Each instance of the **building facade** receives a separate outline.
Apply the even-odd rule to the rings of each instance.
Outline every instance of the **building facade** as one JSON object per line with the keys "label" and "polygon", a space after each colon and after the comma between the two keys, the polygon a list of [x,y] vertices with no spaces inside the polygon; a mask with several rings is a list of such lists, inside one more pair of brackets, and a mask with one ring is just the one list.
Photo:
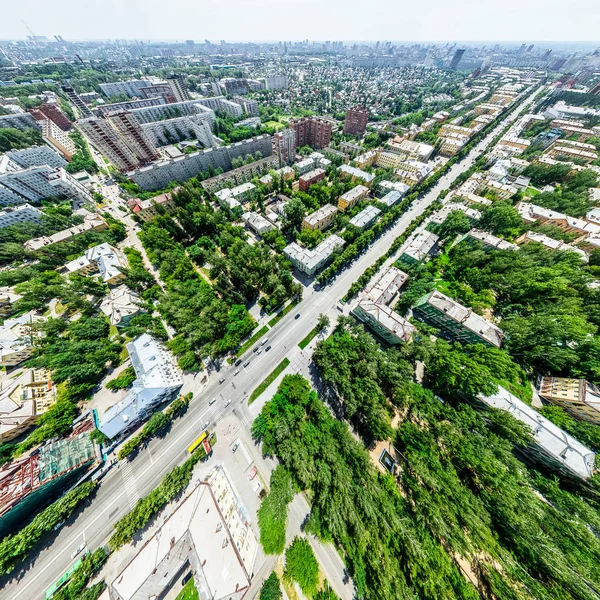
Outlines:
{"label": "building facade", "polygon": [[364,108],[359,106],[348,109],[345,116],[343,131],[344,134],[356,136],[361,136],[365,134],[369,116],[369,112]]}
{"label": "building facade", "polygon": [[316,117],[305,117],[297,119],[290,119],[289,128],[295,132],[297,147],[310,146],[311,148],[320,149],[329,146],[332,130],[332,124],[328,121],[324,119]]}

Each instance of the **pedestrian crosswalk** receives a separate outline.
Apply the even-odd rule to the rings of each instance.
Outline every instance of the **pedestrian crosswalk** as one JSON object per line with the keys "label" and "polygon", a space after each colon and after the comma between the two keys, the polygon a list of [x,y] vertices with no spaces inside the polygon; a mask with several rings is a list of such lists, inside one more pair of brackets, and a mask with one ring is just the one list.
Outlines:
{"label": "pedestrian crosswalk", "polygon": [[124,487],[130,507],[133,508],[137,502],[140,496],[139,495],[133,474],[131,464],[127,459],[121,462],[120,470],[123,480]]}

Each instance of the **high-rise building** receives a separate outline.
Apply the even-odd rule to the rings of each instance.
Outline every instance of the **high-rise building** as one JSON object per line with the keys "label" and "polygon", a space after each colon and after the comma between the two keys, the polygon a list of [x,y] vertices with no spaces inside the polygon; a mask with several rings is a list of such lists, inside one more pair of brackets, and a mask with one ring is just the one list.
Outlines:
{"label": "high-rise building", "polygon": [[112,82],[98,84],[103,94],[108,98],[125,95],[131,98],[136,97],[141,97],[142,93],[141,89],[152,84],[149,80],[143,80],[136,79],[132,80]]}
{"label": "high-rise building", "polygon": [[122,111],[108,116],[108,119],[119,135],[125,142],[137,157],[140,164],[146,164],[158,158],[158,153],[155,146],[148,135],[143,130],[131,113],[126,111]]}
{"label": "high-rise building", "polygon": [[62,89],[79,113],[81,118],[87,118],[92,117],[91,111],[75,91],[71,85],[67,83],[62,83]]}
{"label": "high-rise building", "polygon": [[77,125],[89,140],[91,144],[97,148],[103,155],[107,157],[116,168],[122,171],[129,171],[138,167],[140,163],[136,156],[121,137],[117,133],[108,120],[93,117],[88,119],[78,120]]}
{"label": "high-rise building", "polygon": [[455,51],[449,67],[452,70],[456,70],[466,51],[466,49],[464,48],[460,48]]}
{"label": "high-rise building", "polygon": [[355,135],[359,136],[365,133],[369,115],[369,111],[361,107],[354,107],[349,109],[346,113],[344,124],[343,133],[350,135]]}
{"label": "high-rise building", "polygon": [[258,116],[259,114],[258,102],[256,100],[246,99],[240,96],[233,96],[232,101],[241,106],[244,112],[244,113],[255,116]]}
{"label": "high-rise building", "polygon": [[297,119],[291,119],[289,123],[289,128],[295,132],[296,138],[296,143],[297,147],[309,146],[316,149],[324,148],[328,146],[331,140],[332,124],[327,120],[317,117],[305,117]]}
{"label": "high-rise building", "polygon": [[249,91],[249,87],[247,79],[227,78],[223,78],[220,83],[225,88],[227,95],[246,95]]}
{"label": "high-rise building", "polygon": [[42,133],[43,139],[61,154],[69,162],[78,150],[74,142],[69,135],[69,134],[62,129],[53,121],[49,119],[45,119],[40,122],[42,126]]}
{"label": "high-rise building", "polygon": [[182,102],[190,100],[189,92],[187,88],[185,76],[180,74],[172,74],[167,77],[167,81],[170,86],[174,96],[177,102]]}
{"label": "high-rise building", "polygon": [[30,114],[38,121],[42,121],[46,119],[49,119],[64,131],[69,131],[72,125],[71,121],[66,116],[56,105],[50,104],[42,104],[29,110]]}
{"label": "high-rise building", "polygon": [[273,141],[274,153],[278,156],[280,167],[293,162],[296,156],[296,135],[294,129],[285,129],[282,131],[278,132],[273,135]]}
{"label": "high-rise building", "polygon": [[279,76],[264,77],[265,88],[268,90],[285,89],[289,85],[287,76],[283,75]]}

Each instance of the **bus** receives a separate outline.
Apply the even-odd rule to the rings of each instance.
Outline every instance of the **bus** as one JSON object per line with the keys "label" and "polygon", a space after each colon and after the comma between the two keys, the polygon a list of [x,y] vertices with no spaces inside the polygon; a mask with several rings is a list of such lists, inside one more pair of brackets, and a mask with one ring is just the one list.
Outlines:
{"label": "bus", "polygon": [[188,453],[191,454],[198,448],[207,437],[208,434],[206,430],[188,447]]}
{"label": "bus", "polygon": [[54,596],[71,578],[74,573],[81,565],[83,561],[83,558],[89,554],[91,550],[87,549],[83,556],[78,559],[63,575],[46,590],[45,595],[45,600],[48,600]]}

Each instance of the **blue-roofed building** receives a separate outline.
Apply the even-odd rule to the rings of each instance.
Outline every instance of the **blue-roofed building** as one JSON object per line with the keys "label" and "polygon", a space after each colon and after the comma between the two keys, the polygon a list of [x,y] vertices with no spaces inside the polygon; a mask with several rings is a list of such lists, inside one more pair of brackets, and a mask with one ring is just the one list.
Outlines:
{"label": "blue-roofed building", "polygon": [[182,374],[173,357],[163,346],[148,334],[144,334],[126,345],[136,377],[131,389],[125,398],[108,409],[102,417],[99,429],[110,438],[114,438],[148,416],[159,404],[170,399],[181,387],[183,383]]}

